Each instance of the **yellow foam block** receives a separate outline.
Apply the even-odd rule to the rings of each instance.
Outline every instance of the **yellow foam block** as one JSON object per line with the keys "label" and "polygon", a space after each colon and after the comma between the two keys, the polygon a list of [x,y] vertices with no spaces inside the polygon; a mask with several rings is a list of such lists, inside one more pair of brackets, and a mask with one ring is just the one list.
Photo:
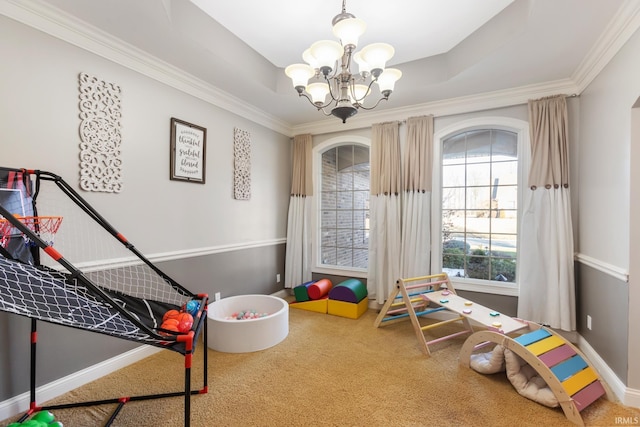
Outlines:
{"label": "yellow foam block", "polygon": [[368,308],[368,298],[364,298],[358,303],[352,303],[341,301],[328,299],[328,314],[349,318],[354,319],[358,318],[365,313]]}
{"label": "yellow foam block", "polygon": [[306,301],[302,302],[295,302],[290,304],[290,308],[296,308],[314,312],[322,313],[326,314],[327,310],[328,304],[327,305],[328,298],[322,298],[324,299]]}

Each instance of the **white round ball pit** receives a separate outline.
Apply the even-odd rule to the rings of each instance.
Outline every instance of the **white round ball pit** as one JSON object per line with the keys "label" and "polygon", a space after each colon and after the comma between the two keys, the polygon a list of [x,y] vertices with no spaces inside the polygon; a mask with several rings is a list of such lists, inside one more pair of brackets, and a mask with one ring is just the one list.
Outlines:
{"label": "white round ball pit", "polygon": [[[231,353],[239,353],[252,352],[267,349],[279,343],[287,337],[289,330],[289,307],[287,302],[280,298],[268,295],[241,295],[221,299],[208,305],[208,347],[217,351]],[[268,315],[260,318],[239,320],[226,318],[235,313],[248,310],[254,310],[259,313],[269,313]]]}

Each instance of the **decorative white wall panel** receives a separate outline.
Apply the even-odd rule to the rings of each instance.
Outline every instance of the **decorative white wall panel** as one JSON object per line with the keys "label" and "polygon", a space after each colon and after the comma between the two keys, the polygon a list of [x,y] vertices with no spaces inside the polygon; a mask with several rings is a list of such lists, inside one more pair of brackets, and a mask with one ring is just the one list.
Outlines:
{"label": "decorative white wall panel", "polygon": [[81,121],[79,131],[81,140],[80,149],[80,187],[87,191],[110,192],[120,192],[122,188],[121,131],[121,112],[120,97],[121,91],[120,86],[103,81],[96,77],[82,72],[79,76],[80,117]]}
{"label": "decorative white wall panel", "polygon": [[240,200],[249,200],[251,193],[251,136],[249,132],[234,127],[234,198]]}

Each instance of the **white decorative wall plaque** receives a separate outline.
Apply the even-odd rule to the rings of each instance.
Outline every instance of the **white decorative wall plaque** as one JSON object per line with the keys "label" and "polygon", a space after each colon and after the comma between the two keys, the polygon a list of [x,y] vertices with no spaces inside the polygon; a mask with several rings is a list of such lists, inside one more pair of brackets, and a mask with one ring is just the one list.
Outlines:
{"label": "white decorative wall plaque", "polygon": [[249,200],[251,193],[251,148],[250,133],[234,127],[234,198],[240,200]]}
{"label": "white decorative wall plaque", "polygon": [[81,72],[79,79],[80,117],[81,121],[79,129],[80,137],[80,186],[83,190],[105,192],[120,192],[122,188],[121,131],[121,111],[120,98],[121,90],[119,86],[103,81],[96,77]]}

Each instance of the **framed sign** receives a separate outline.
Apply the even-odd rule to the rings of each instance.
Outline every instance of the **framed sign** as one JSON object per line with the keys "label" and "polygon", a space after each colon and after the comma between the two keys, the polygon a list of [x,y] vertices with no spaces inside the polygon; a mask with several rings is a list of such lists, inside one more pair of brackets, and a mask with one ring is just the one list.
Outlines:
{"label": "framed sign", "polygon": [[205,180],[206,140],[206,128],[201,127],[175,118],[171,118],[170,139],[170,180],[179,180],[204,184]]}

